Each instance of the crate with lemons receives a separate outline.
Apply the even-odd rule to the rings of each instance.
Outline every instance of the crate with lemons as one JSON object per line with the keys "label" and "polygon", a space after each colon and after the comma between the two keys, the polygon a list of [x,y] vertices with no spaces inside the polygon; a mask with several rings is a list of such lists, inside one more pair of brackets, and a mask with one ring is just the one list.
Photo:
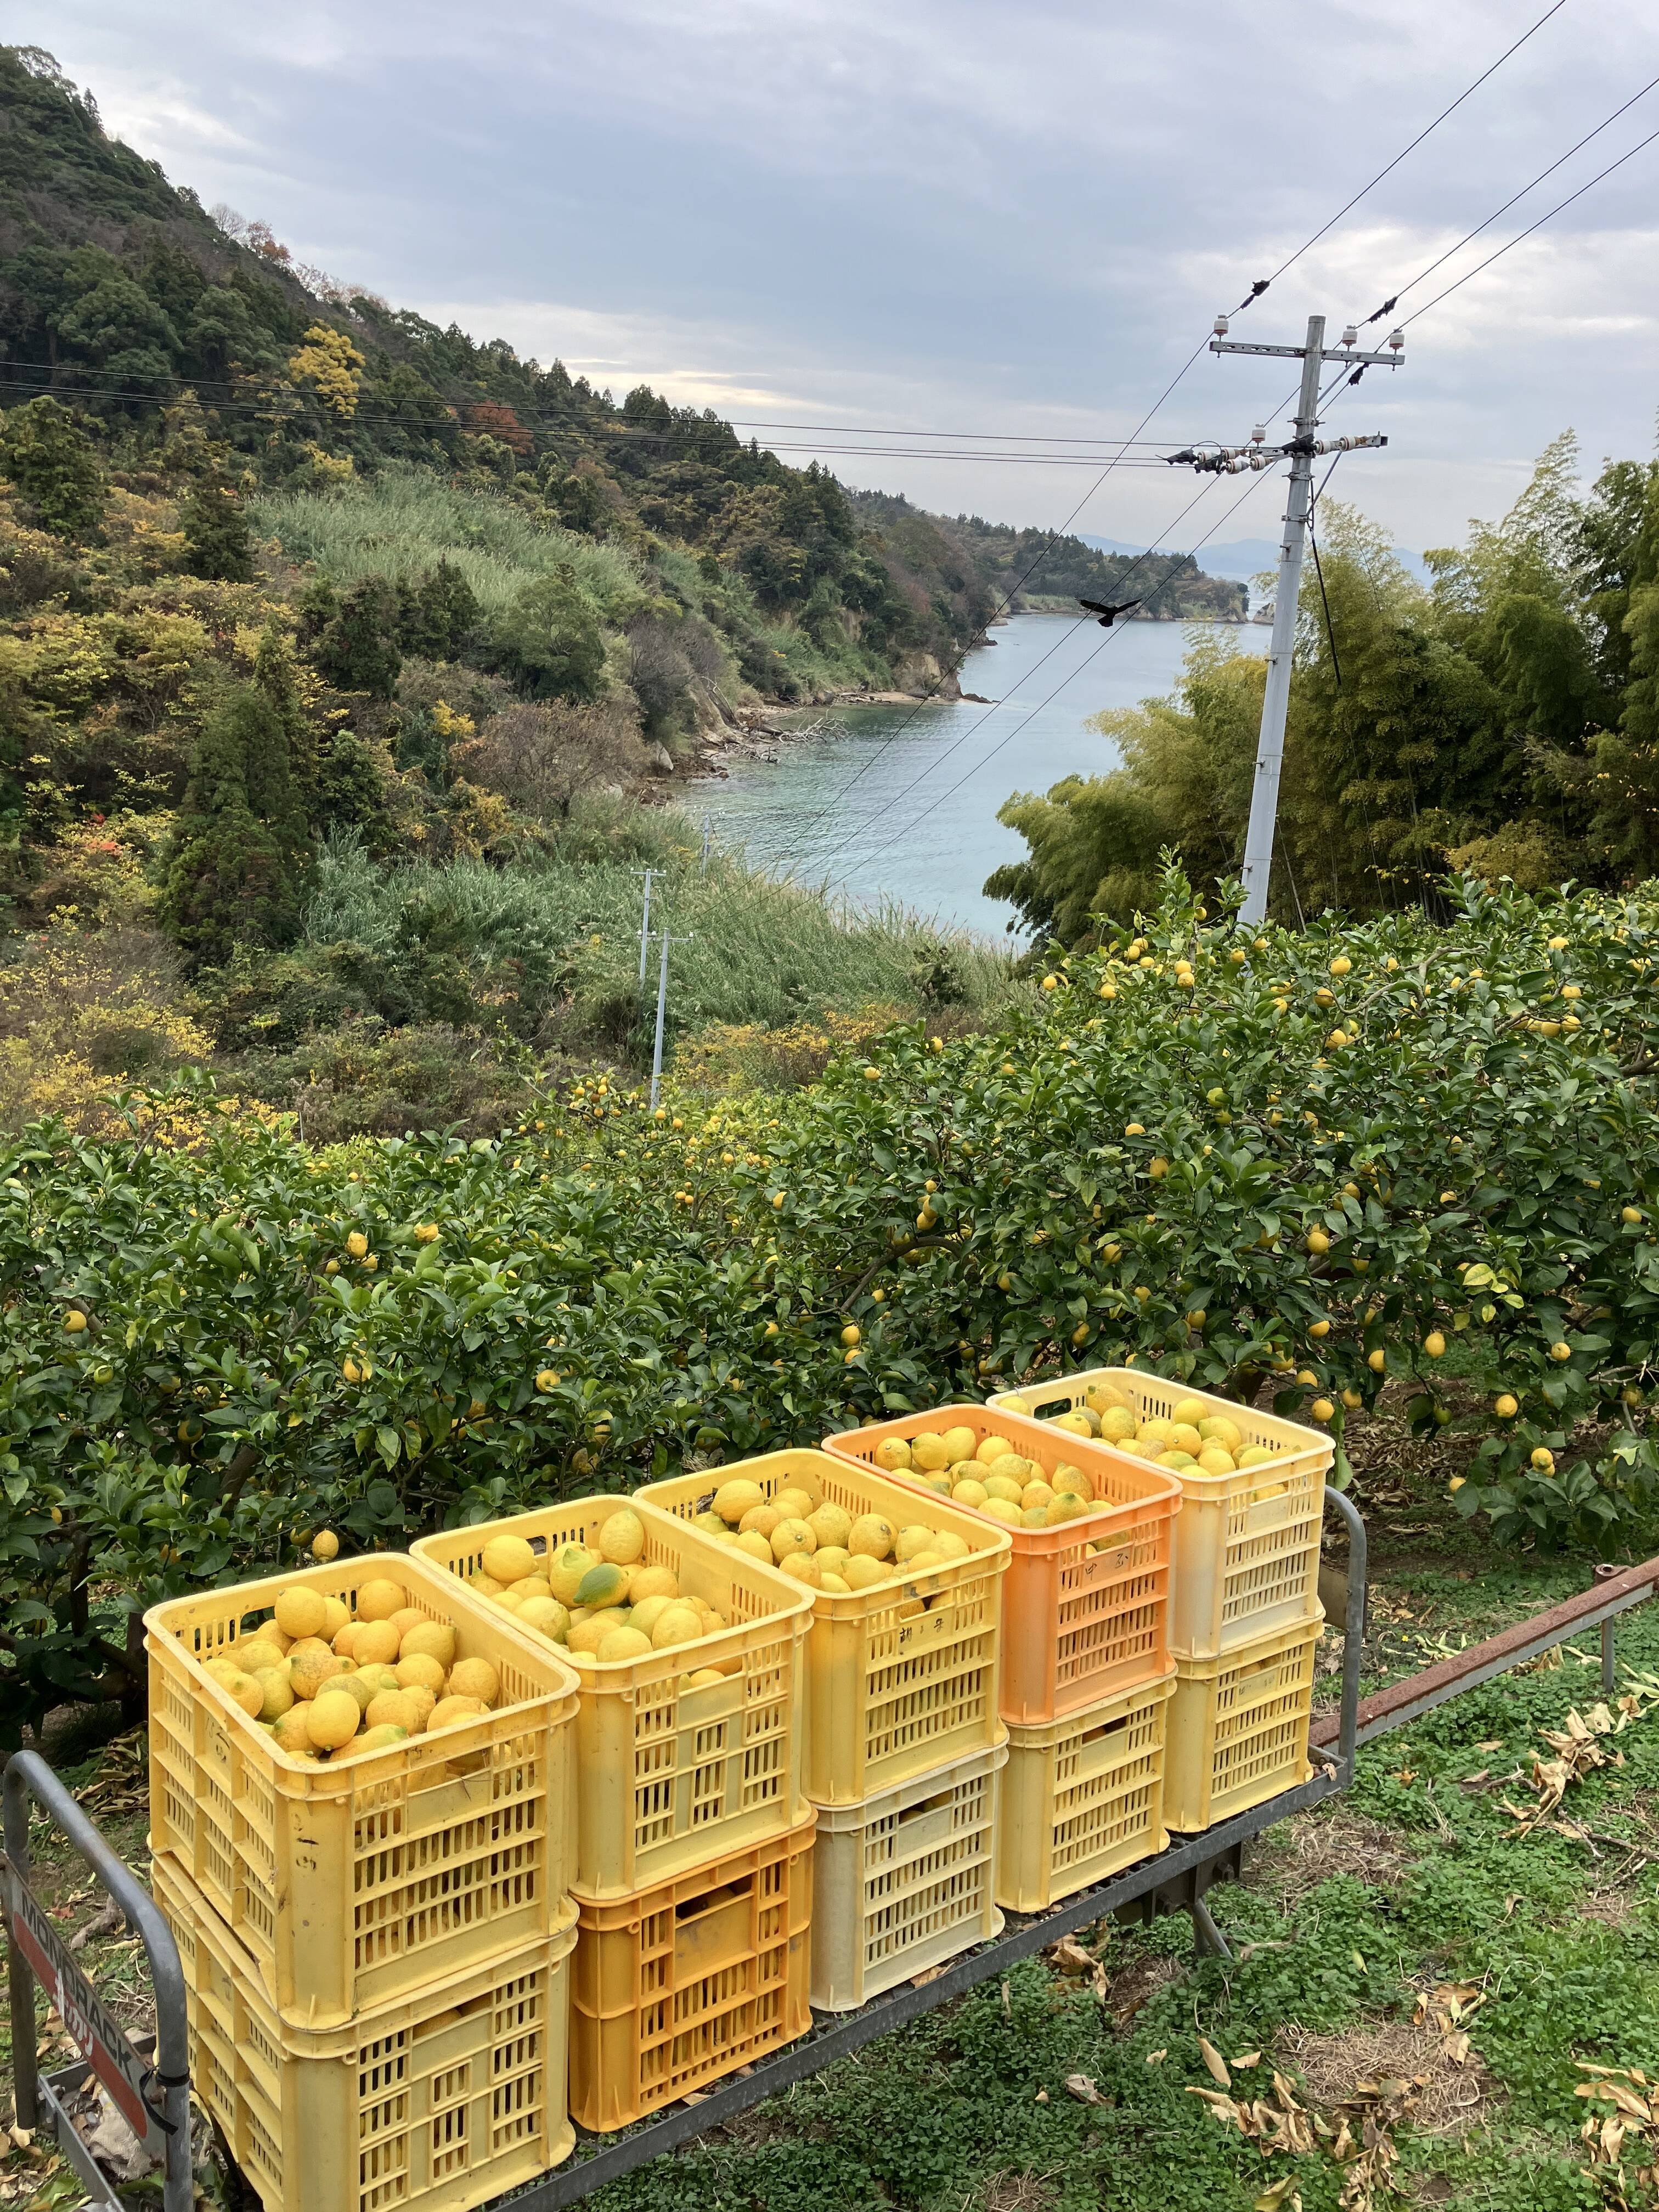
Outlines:
{"label": "crate with lemons", "polygon": [[1176,1519],[1168,1634],[1176,1682],[1168,1712],[1164,1816],[1170,1828],[1194,1832],[1304,1779],[1316,1647],[1323,1617],[1317,1594],[1324,1485],[1334,1451],[1329,1438],[1293,1422],[1127,1367],[1091,1370],[992,1401],[998,1412],[1035,1426],[1057,1428],[1091,1446],[1167,1470],[1181,1487],[1181,1510]]}
{"label": "crate with lemons", "polygon": [[782,1450],[708,1474],[686,1474],[650,1486],[641,1495],[720,1546],[763,1559],[810,1595],[811,1626],[805,1648],[805,1796],[817,1814],[811,1916],[811,2001],[820,2010],[843,2011],[994,1935],[1002,1923],[993,1897],[996,1800],[1006,1744],[998,1703],[999,1587],[1008,1562],[1009,1538],[970,1514],[820,1451]]}

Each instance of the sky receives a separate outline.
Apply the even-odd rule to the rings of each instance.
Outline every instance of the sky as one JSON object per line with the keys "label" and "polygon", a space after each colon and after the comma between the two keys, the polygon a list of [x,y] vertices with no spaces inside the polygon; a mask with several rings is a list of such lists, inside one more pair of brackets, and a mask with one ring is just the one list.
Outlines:
{"label": "sky", "polygon": [[[1274,534],[1277,479],[1201,487],[1183,471],[989,460],[990,438],[1073,441],[1128,436],[1223,310],[1288,257],[1543,13],[1550,0],[742,0],[279,1],[261,9],[188,0],[11,0],[8,38],[45,46],[97,99],[108,127],[201,197],[267,222],[301,261],[623,393],[637,381],[751,425],[805,423],[771,441],[819,450],[846,483],[902,492],[928,507],[1173,545]],[[1592,475],[1604,456],[1653,453],[1659,374],[1659,142],[1408,329],[1404,366],[1344,394],[1330,428],[1386,433],[1388,450],[1347,459],[1334,487],[1413,550],[1449,542],[1511,503],[1543,444],[1571,426]],[[1362,318],[1659,73],[1659,15],[1648,0],[1566,0],[1550,21],[1234,325],[1234,337],[1299,343],[1309,313]],[[1240,441],[1289,393],[1293,363],[1200,355],[1143,434]],[[1659,125],[1657,88],[1401,304],[1431,295]],[[833,452],[843,423],[909,450],[919,431],[968,433],[953,459]]]}

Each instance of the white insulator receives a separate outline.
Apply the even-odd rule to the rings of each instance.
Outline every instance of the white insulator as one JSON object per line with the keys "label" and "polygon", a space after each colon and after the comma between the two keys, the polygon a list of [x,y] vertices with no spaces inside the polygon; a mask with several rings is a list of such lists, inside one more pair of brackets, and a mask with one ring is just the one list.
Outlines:
{"label": "white insulator", "polygon": [[1252,443],[1260,446],[1265,440],[1267,432],[1265,424],[1259,423],[1255,426],[1251,434]]}
{"label": "white insulator", "polygon": [[1345,327],[1340,342],[1343,347],[1351,348],[1357,344],[1358,335],[1357,326],[1352,323]]}
{"label": "white insulator", "polygon": [[1218,337],[1224,337],[1227,336],[1229,329],[1229,317],[1224,313],[1218,313],[1216,318],[1213,327],[1213,334]]}
{"label": "white insulator", "polygon": [[1397,326],[1389,333],[1387,342],[1389,347],[1397,352],[1403,348],[1405,342],[1403,327]]}

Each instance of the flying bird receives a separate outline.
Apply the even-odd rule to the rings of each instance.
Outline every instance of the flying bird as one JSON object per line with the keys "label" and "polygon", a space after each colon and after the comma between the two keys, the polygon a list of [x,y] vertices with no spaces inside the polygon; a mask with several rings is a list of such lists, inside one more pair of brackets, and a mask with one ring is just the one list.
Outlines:
{"label": "flying bird", "polygon": [[1128,613],[1143,604],[1142,599],[1114,605],[1079,598],[1077,604],[1097,617],[1102,627],[1110,629],[1117,617]]}

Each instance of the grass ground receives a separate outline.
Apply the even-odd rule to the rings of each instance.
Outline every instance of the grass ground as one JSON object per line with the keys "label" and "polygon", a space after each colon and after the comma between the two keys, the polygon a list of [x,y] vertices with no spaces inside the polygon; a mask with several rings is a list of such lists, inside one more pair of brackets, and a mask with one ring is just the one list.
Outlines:
{"label": "grass ground", "polygon": [[[1620,1692],[1634,1708],[1602,1716],[1594,1633],[1549,1664],[1487,1685],[1362,1753],[1354,1790],[1261,1839],[1239,1883],[1211,1893],[1233,1960],[1196,1960],[1184,1917],[1138,1929],[1105,1923],[602,2193],[599,2212],[1378,2212],[1395,2203],[1515,2212],[1659,2203],[1659,2130],[1629,2112],[1616,2164],[1597,2163],[1580,2130],[1613,2110],[1579,2095],[1589,2067],[1659,2070],[1659,1607],[1620,1623]],[[1357,1492],[1374,1535],[1367,1687],[1413,1670],[1587,1585],[1589,1558],[1498,1555],[1445,1498],[1455,1444],[1411,1442],[1386,1413],[1354,1443]],[[129,1737],[72,1771],[71,1778],[120,1846],[143,1863],[142,1747]],[[36,2150],[15,2150],[0,2167],[0,2204],[30,2208],[70,2202],[61,2166]],[[88,1946],[87,1963],[125,2011],[143,2014],[142,1973],[118,1936]],[[1572,1711],[1587,1717],[1595,1741],[1553,1812],[1541,1787]],[[72,1928],[96,1903],[61,1851],[42,1850],[47,1893]],[[1322,1645],[1326,1697],[1334,1696],[1341,1644]],[[1614,1556],[1637,1558],[1659,1547],[1659,1534],[1640,1534]],[[1626,2104],[1646,2110],[1644,2087],[1622,2084]]]}

